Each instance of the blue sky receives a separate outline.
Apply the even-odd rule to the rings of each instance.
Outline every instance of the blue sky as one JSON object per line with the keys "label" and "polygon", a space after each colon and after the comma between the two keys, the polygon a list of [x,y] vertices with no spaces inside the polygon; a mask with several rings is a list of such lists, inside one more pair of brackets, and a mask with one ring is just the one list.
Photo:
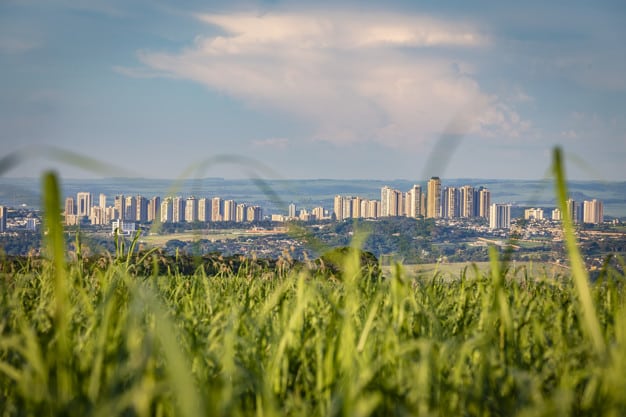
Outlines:
{"label": "blue sky", "polygon": [[[423,179],[434,174],[448,178],[545,178],[553,146],[561,145],[566,152],[568,176],[578,179],[626,180],[626,6],[623,1],[429,2],[254,2],[62,1],[10,0],[0,3],[0,141],[3,156],[15,151],[28,157],[4,176],[36,176],[49,167],[68,177],[127,176],[174,178],[199,161],[225,154],[255,159],[282,178],[330,178]],[[45,149],[50,146],[75,152],[115,166],[102,172],[60,161]],[[250,176],[250,163],[208,165],[204,175],[238,178]]]}

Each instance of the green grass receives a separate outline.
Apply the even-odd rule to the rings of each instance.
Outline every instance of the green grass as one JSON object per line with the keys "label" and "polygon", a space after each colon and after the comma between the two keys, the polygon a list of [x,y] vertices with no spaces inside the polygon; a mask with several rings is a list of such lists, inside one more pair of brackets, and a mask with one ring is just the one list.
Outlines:
{"label": "green grass", "polygon": [[[27,261],[18,266],[5,262],[0,270],[0,413],[4,416],[201,416],[372,416],[455,415],[481,416],[626,415],[626,306],[623,274],[608,264],[595,283],[590,283],[576,248],[571,223],[564,224],[571,264],[569,272],[558,279],[508,263],[491,247],[491,263],[461,270],[457,279],[448,279],[436,271],[415,280],[403,266],[397,265],[382,279],[361,268],[357,249],[365,238],[357,233],[353,249],[343,256],[341,273],[332,275],[308,268],[290,268],[287,260],[279,260],[276,268],[256,267],[252,262],[235,273],[227,270],[208,277],[200,264],[194,274],[183,275],[173,266],[167,273],[139,274],[139,266],[159,262],[158,252],[138,254],[132,248],[120,248],[107,262],[87,262],[79,249],[71,262],[65,258],[59,214],[58,185],[53,174],[44,178],[46,217],[46,260],[42,263]],[[554,161],[560,203],[565,191],[558,152]]]}

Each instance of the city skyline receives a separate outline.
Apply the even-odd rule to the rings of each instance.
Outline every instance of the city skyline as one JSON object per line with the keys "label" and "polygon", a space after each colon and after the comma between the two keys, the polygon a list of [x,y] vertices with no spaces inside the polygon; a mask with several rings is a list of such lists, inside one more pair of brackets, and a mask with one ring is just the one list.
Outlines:
{"label": "city skyline", "polygon": [[[626,96],[624,43],[626,8],[622,2],[526,2],[518,4],[447,2],[285,2],[281,1],[181,3],[42,1],[0,3],[0,128],[1,158],[18,151],[24,158],[16,166],[3,165],[5,177],[38,177],[43,169],[54,168],[65,178],[119,177],[178,178],[198,163],[209,177],[240,178],[271,174],[288,178],[378,178],[384,180],[425,177],[534,179],[547,177],[553,146],[563,146],[568,178],[590,180],[624,180],[626,152]],[[81,160],[56,152],[59,148],[93,159]]]}
{"label": "city skyline", "polygon": [[[107,196],[100,192],[97,205],[92,204],[93,198],[91,192],[81,191],[76,194],[76,199],[72,196],[66,196],[64,204],[65,225],[77,225],[88,222],[94,225],[110,225],[119,229],[130,227],[135,230],[134,222],[143,223],[248,222],[257,222],[264,219],[279,222],[294,220],[310,221],[317,220],[376,219],[387,217],[401,217],[443,219],[485,219],[491,229],[509,229],[511,221],[511,203],[491,203],[491,191],[483,186],[464,185],[460,187],[445,186],[442,192],[440,178],[432,177],[428,182],[426,194],[422,192],[421,186],[416,184],[404,192],[386,185],[381,188],[379,200],[350,195],[335,195],[331,211],[318,202],[309,204],[299,210],[293,201],[283,211],[288,214],[278,214],[271,210],[269,216],[263,216],[263,208],[259,205],[227,199],[217,196],[210,197],[182,196],[154,196],[148,199],[142,195],[128,196],[117,194],[113,197],[113,205],[107,205]],[[604,222],[603,201],[595,199],[578,202],[570,197],[566,203],[567,211],[574,223],[600,224]],[[527,208],[524,212],[524,220],[544,220],[544,211],[540,208]],[[551,211],[551,221],[562,221],[562,214],[558,207]]]}

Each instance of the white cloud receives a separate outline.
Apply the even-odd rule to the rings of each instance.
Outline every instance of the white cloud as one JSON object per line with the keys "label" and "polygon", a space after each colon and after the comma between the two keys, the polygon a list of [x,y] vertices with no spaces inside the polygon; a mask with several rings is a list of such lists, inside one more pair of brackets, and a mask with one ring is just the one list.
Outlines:
{"label": "white cloud", "polygon": [[[400,147],[418,145],[452,128],[457,133],[515,136],[524,128],[524,123],[515,112],[495,97],[484,93],[470,74],[471,64],[454,58],[455,50],[486,46],[490,39],[475,27],[463,22],[387,13],[311,13],[248,15],[197,15],[198,19],[222,29],[226,34],[218,36],[198,36],[192,45],[177,53],[139,52],[140,60],[152,70],[175,77],[192,80],[240,99],[254,107],[279,109],[315,126],[314,138],[339,143],[374,141]],[[451,120],[463,121],[450,126]]]}

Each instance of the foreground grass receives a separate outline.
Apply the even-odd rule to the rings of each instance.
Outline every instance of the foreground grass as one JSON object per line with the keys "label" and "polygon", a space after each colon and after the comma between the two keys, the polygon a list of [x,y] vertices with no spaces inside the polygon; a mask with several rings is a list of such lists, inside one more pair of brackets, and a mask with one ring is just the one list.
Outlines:
{"label": "foreground grass", "polygon": [[132,273],[134,258],[121,259],[103,268],[84,269],[80,260],[69,264],[60,277],[51,264],[38,271],[25,266],[21,270],[3,274],[0,286],[0,409],[3,415],[351,415],[623,415],[626,410],[626,321],[624,306],[624,277],[611,269],[590,289],[607,352],[599,355],[581,327],[580,306],[572,280],[514,277],[512,270],[496,275],[475,270],[453,282],[438,278],[409,281],[400,267],[386,280],[377,280],[360,270],[356,254],[345,258],[342,279],[298,271],[241,268],[238,274],[205,275],[201,267],[195,275],[137,276]]}

